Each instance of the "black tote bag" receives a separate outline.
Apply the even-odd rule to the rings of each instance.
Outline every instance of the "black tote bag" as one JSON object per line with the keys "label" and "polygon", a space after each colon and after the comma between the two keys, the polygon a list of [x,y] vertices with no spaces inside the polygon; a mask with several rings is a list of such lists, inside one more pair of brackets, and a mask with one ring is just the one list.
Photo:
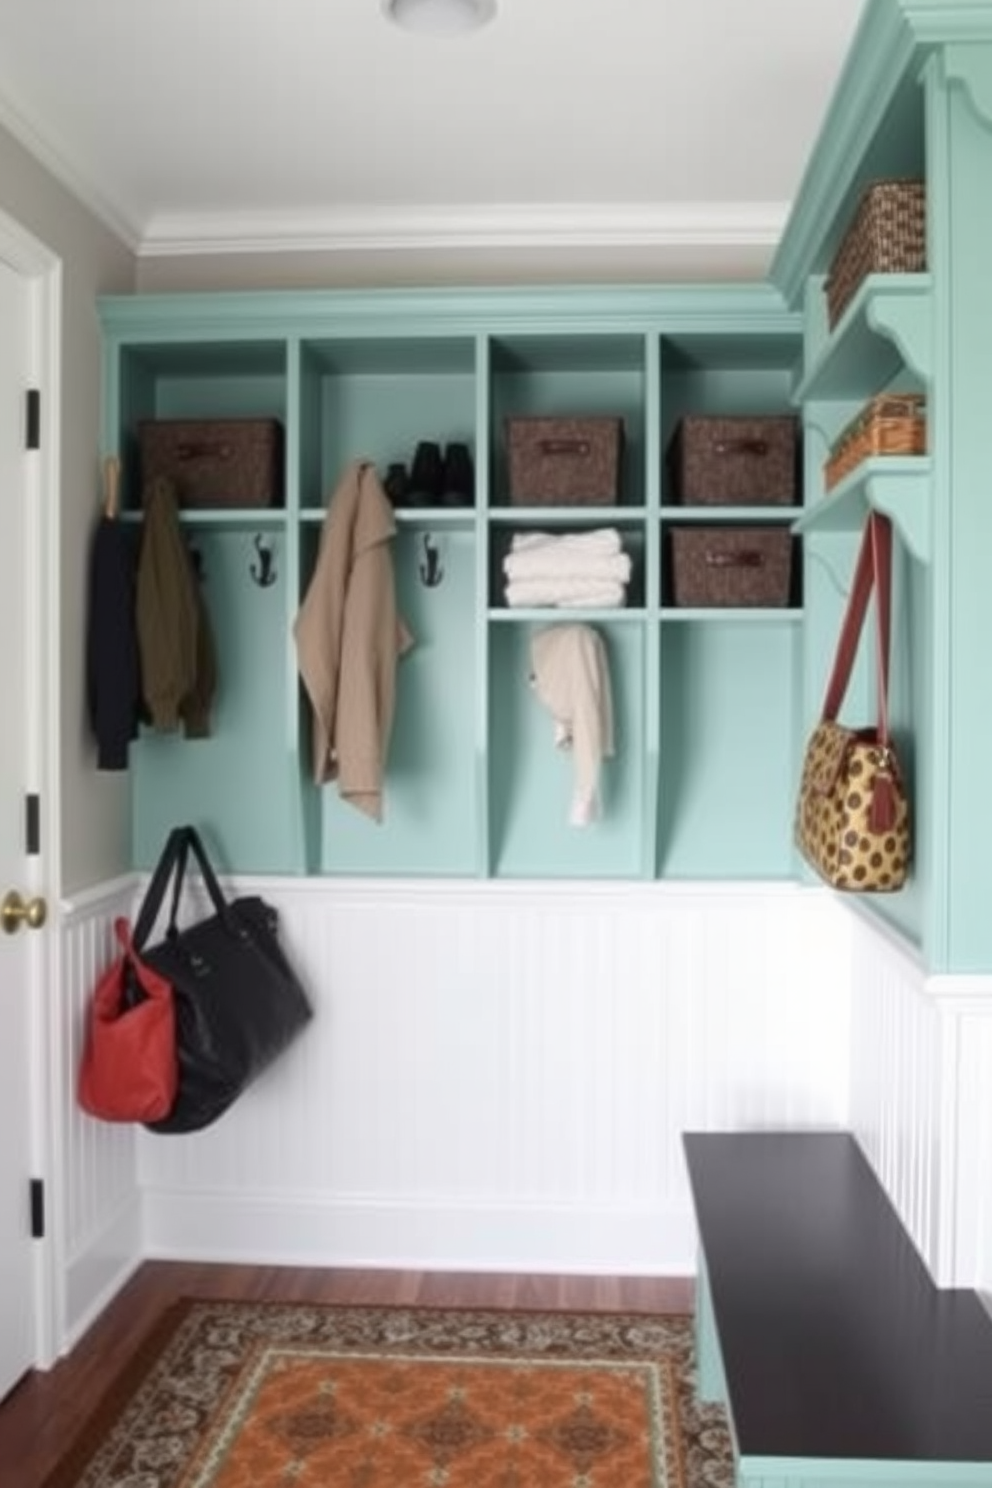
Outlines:
{"label": "black tote bag", "polygon": [[[144,1124],[157,1133],[184,1133],[199,1130],[216,1121],[271,1062],[278,1057],[313,1017],[309,999],[279,944],[277,912],[258,895],[226,901],[195,827],[182,825],[171,832],[148,887],[134,926],[133,945],[143,961],[171,983],[174,995],[179,1082],[175,1104],[166,1116]],[[214,913],[180,929],[178,918],[191,853]],[[164,938],[153,947],[148,945],[171,882],[173,895]]]}

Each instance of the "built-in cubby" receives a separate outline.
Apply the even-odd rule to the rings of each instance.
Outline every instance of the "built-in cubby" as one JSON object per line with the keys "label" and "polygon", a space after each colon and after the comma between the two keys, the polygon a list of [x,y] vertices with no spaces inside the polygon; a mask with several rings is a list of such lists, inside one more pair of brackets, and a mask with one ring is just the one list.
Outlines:
{"label": "built-in cubby", "polygon": [[710,879],[718,862],[728,878],[763,879],[789,876],[793,872],[792,823],[795,805],[796,725],[794,699],[800,681],[801,647],[797,613],[773,620],[766,612],[722,614],[715,612],[662,623],[659,657],[659,719],[656,871],[662,876],[680,879]]}
{"label": "built-in cubby", "polygon": [[402,464],[410,471],[418,443],[429,441],[443,448],[454,440],[475,448],[477,391],[477,349],[475,337],[438,335],[400,338],[388,335],[308,339],[301,346],[299,453],[301,504],[306,508],[323,507],[347,464],[358,457],[371,460],[385,474],[392,463]]}
{"label": "built-in cubby", "polygon": [[390,745],[382,822],[372,820],[341,799],[333,783],[319,788],[308,783],[304,793],[306,809],[319,822],[317,857],[311,872],[473,876],[478,871],[480,808],[477,774],[477,694],[480,666],[474,622],[476,577],[475,535],[457,525],[440,526],[403,521],[393,545],[398,609],[414,642],[397,664],[395,722]]}
{"label": "built-in cubby", "polygon": [[[288,702],[295,683],[287,639],[288,592],[293,583],[284,525],[212,520],[191,514],[187,534],[195,560],[217,660],[217,685],[209,712],[210,736],[188,739],[183,732],[159,733],[145,727],[131,750],[132,826],[136,861],[149,864],[155,859],[172,825],[195,820],[209,836],[221,866],[228,871],[296,872],[301,860],[299,772],[294,750],[288,748]],[[267,582],[259,583],[263,560]]]}
{"label": "built-in cubby", "polygon": [[570,816],[577,780],[576,751],[558,746],[554,718],[536,696],[532,684],[532,641],[542,622],[493,624],[489,635],[489,818],[490,871],[494,877],[642,877],[643,871],[646,709],[651,690],[647,687],[646,639],[643,626],[633,619],[594,622],[605,647],[612,700],[614,753],[600,764],[599,818],[585,826],[572,825]]}
{"label": "built-in cubby", "polygon": [[[510,609],[516,618],[538,619],[542,616],[509,604],[507,596],[508,577],[504,564],[512,549],[514,537],[546,532],[552,536],[566,536],[608,530],[616,533],[620,552],[630,560],[629,577],[624,584],[624,613],[629,616],[632,611],[642,615],[646,614],[649,566],[647,532],[643,514],[634,518],[621,507],[589,507],[582,511],[571,509],[566,513],[536,508],[513,508],[509,512],[495,511],[488,522],[489,592],[490,619],[506,618],[500,612]],[[608,619],[612,609],[607,608],[602,612]]]}
{"label": "built-in cubby", "polygon": [[112,427],[106,438],[121,462],[121,501],[126,510],[141,508],[141,473],[138,431],[142,419],[196,419],[208,416],[215,419],[273,418],[285,427],[288,420],[290,347],[284,338],[227,337],[217,341],[195,336],[170,336],[167,331],[161,341],[129,344],[105,368],[105,402]]}
{"label": "built-in cubby", "polygon": [[489,389],[491,456],[491,505],[497,509],[510,503],[506,432],[507,420],[516,417],[617,417],[622,420],[624,435],[619,485],[618,506],[644,509],[646,498],[646,431],[650,407],[647,391],[647,338],[642,333],[529,333],[492,336],[489,341]]}
{"label": "built-in cubby", "polygon": [[[780,877],[794,872],[789,805],[797,766],[797,623],[802,614],[801,585],[783,607],[686,610],[673,606],[665,554],[671,523],[732,523],[782,529],[797,512],[766,505],[728,509],[679,507],[668,484],[664,450],[684,413],[767,414],[786,412],[801,352],[800,317],[785,311],[773,291],[755,287],[674,289],[205,295],[104,300],[101,306],[105,337],[105,452],[124,456],[129,519],[141,521],[136,431],[140,418],[270,417],[285,428],[283,506],[182,512],[185,534],[199,557],[203,597],[216,632],[219,681],[210,739],[195,741],[143,731],[132,753],[134,862],[149,865],[174,821],[198,820],[230,869],[284,873],[522,878]],[[471,503],[397,501],[391,550],[399,610],[414,642],[397,664],[395,713],[380,822],[365,816],[312,776],[309,705],[298,679],[293,622],[313,573],[329,501],[351,461],[410,465],[421,441],[468,446],[476,475]],[[549,625],[593,627],[607,659],[615,750],[601,761],[598,815],[584,826],[570,821],[577,763],[533,685],[533,640]],[[523,505],[511,499],[506,435],[508,419],[603,417],[620,418],[624,435],[615,503]],[[620,604],[509,604],[504,563],[515,536],[587,534],[614,529],[631,566]]]}

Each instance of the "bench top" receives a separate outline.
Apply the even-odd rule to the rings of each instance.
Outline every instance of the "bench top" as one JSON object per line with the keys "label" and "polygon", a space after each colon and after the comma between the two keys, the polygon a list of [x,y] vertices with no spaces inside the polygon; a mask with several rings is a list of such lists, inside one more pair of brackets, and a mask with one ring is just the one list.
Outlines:
{"label": "bench top", "polygon": [[736,1442],[741,1456],[934,1462],[992,1462],[992,1322],[975,1292],[937,1288],[853,1137],[844,1133],[687,1133],[683,1140]]}

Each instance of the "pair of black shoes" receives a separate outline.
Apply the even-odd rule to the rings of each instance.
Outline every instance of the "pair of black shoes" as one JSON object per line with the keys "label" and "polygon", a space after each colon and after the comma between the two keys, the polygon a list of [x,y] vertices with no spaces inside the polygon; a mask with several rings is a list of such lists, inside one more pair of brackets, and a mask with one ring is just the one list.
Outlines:
{"label": "pair of black shoes", "polygon": [[425,507],[472,507],[475,499],[473,462],[468,445],[460,442],[448,443],[442,456],[440,444],[430,441],[422,441],[417,445],[409,476],[403,463],[390,464],[384,484],[386,492],[394,506]]}

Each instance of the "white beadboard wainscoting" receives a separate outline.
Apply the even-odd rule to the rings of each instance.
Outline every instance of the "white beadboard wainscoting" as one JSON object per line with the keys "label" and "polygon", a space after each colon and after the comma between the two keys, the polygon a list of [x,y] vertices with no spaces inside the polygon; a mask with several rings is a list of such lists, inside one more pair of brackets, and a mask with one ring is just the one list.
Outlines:
{"label": "white beadboard wainscoting", "polygon": [[852,907],[852,954],[851,1125],[938,1285],[976,1287],[992,1300],[992,976],[928,976],[918,958],[902,943]]}
{"label": "white beadboard wainscoting", "polygon": [[50,1190],[59,1335],[67,1348],[144,1257],[447,1269],[676,1274],[694,1269],[694,1230],[679,1140],[684,1129],[847,1125],[855,1131],[938,1281],[992,1292],[992,998],[988,978],[926,978],[910,953],[866,916],[826,890],[788,885],[641,885],[282,879],[239,881],[238,890],[264,893],[280,912],[284,941],[313,997],[316,1018],[303,1037],[217,1125],[187,1137],[163,1137],[95,1122],[78,1111],[74,1094],[85,1012],[97,974],[113,955],[112,918],[133,908],[134,884],[123,880],[63,905],[57,1051],[57,1174]]}
{"label": "white beadboard wainscoting", "polygon": [[246,881],[278,906],[286,943],[315,1002],[315,1024],[247,1096],[214,1127],[188,1137],[139,1136],[146,1251],[158,1257],[483,1270],[677,1273],[694,1266],[694,1233],[679,1136],[687,1128],[842,1125],[847,1111],[849,962],[845,922],[828,896],[791,885],[707,886],[347,881]]}
{"label": "white beadboard wainscoting", "polygon": [[56,1330],[65,1348],[73,1344],[144,1256],[144,1241],[141,1194],[138,1181],[136,1129],[98,1122],[81,1111],[76,1101],[77,1075],[83,1049],[87,1011],[97,978],[117,953],[112,924],[117,916],[131,914],[136,882],[131,876],[82,894],[62,903],[59,957],[60,979],[51,1067],[55,1083],[52,1106],[56,1171],[51,1178],[47,1208],[51,1224],[55,1274],[53,1309]]}

